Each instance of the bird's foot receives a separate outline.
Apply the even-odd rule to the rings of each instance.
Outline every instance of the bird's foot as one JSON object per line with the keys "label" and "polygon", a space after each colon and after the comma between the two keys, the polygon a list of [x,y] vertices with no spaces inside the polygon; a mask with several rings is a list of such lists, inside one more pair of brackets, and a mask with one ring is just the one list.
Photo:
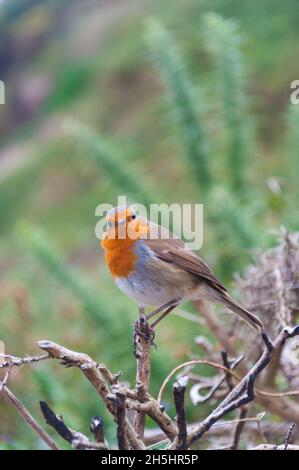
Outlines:
{"label": "bird's foot", "polygon": [[155,336],[155,332],[153,328],[150,326],[144,313],[141,313],[138,320],[136,321],[134,329],[134,337],[138,336],[142,338],[147,342],[149,342],[151,346],[155,346],[156,348],[156,345],[154,341]]}

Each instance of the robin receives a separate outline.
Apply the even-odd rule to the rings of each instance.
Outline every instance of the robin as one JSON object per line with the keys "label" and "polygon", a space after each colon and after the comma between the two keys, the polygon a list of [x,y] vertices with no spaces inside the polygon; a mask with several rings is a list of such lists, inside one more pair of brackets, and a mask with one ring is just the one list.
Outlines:
{"label": "robin", "polygon": [[161,314],[150,326],[154,327],[177,306],[191,300],[207,300],[224,305],[231,311],[235,313],[257,332],[263,330],[263,323],[249,311],[231,297],[227,290],[217,278],[207,264],[179,238],[165,229],[139,216],[131,207],[119,206],[109,211],[106,216],[107,223],[101,244],[105,251],[105,261],[118,287],[130,297],[146,305],[158,307],[146,316],[148,320],[159,313]]}

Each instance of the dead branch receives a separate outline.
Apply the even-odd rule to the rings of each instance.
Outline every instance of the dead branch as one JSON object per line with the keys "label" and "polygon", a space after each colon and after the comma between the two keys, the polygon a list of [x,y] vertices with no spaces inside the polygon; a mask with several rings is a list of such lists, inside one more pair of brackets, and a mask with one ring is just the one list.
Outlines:
{"label": "dead branch", "polygon": [[[193,404],[197,406],[207,402],[208,401],[213,398],[219,398],[223,398],[225,391],[223,386],[224,382],[228,380],[227,377],[235,378],[237,377],[232,371],[245,357],[242,355],[234,360],[230,361],[229,368],[225,371],[225,375],[213,377],[208,379],[192,373],[188,373],[189,378],[194,380],[197,383],[190,389],[190,398]],[[209,390],[204,396],[199,392],[202,390]]]}
{"label": "dead branch", "polygon": [[[223,439],[229,443],[233,432],[233,427],[240,422],[239,418],[234,420],[220,420],[212,426],[207,433],[203,435],[201,442],[207,444],[208,442]],[[290,423],[275,423],[263,421],[263,433],[266,438],[266,441],[272,440],[276,441],[281,440],[282,437],[286,435],[290,427]],[[265,415],[265,413],[261,413],[254,417],[246,418],[242,421],[246,421],[246,427],[243,431],[247,438],[248,434],[253,440],[259,440],[261,437],[260,431],[257,424],[261,424],[261,420]],[[147,445],[151,445],[161,441],[165,438],[164,433],[158,428],[153,429],[147,429],[145,432],[145,441]],[[200,423],[195,423],[187,425],[187,432],[188,434],[196,428],[200,426]],[[295,436],[298,437],[298,432]]]}
{"label": "dead branch", "polygon": [[239,410],[238,418],[236,426],[234,431],[232,443],[230,447],[230,450],[237,450],[243,429],[244,429],[246,422],[245,417],[246,419],[247,412],[247,408],[243,406]]}
{"label": "dead branch", "polygon": [[[233,436],[232,442],[229,448],[231,450],[237,450],[242,432],[244,428],[245,424],[245,419],[248,411],[246,407],[242,406],[238,411],[238,417]],[[226,351],[222,350],[221,355],[223,363],[228,369],[231,369],[232,362],[228,360],[228,355]],[[233,376],[229,373],[225,374],[227,386],[229,391],[232,391],[233,387]]]}
{"label": "dead branch", "polygon": [[98,367],[97,363],[92,360],[87,354],[72,351],[51,341],[42,340],[37,343],[40,348],[48,352],[51,357],[59,360],[65,367],[78,367],[93,385],[101,397],[110,413],[114,415],[115,410],[111,402],[107,400],[107,396],[109,393],[109,389]]}
{"label": "dead branch", "polygon": [[[237,447],[244,424],[245,410],[242,411],[244,405],[255,399],[254,384],[260,374],[270,362],[278,348],[282,348],[287,339],[299,334],[299,327],[292,329],[284,329],[272,344],[266,334],[263,334],[265,349],[259,360],[218,406],[198,427],[187,434],[187,429],[185,421],[184,406],[182,399],[185,393],[184,387],[175,385],[174,390],[174,397],[178,418],[176,427],[170,418],[166,414],[159,401],[155,400],[147,391],[148,383],[149,368],[144,372],[140,364],[148,364],[150,360],[149,352],[151,339],[151,335],[145,335],[143,331],[138,330],[139,339],[136,350],[137,368],[137,377],[141,377],[135,391],[118,384],[117,379],[105,365],[100,366],[105,372],[106,381],[101,373],[97,364],[89,356],[69,350],[56,344],[47,341],[39,342],[40,347],[46,350],[51,356],[61,360],[64,365],[79,367],[96,388],[108,409],[114,417],[118,425],[118,441],[121,448],[126,449],[130,446],[134,448],[144,448],[143,439],[140,438],[140,422],[135,422],[135,429],[126,417],[125,408],[136,411],[140,415],[151,417],[159,426],[171,442],[171,448],[187,448],[202,437],[216,422],[228,413],[236,409],[241,409],[240,415],[235,428],[234,437],[231,448]],[[227,366],[203,360],[194,360],[179,366],[170,373],[162,385],[159,396],[160,401],[164,389],[171,377],[182,367],[199,364],[208,364],[225,373],[222,378],[227,380],[228,375],[239,381],[239,376],[231,369],[240,363],[240,358],[234,361],[228,361],[227,357],[222,356]],[[147,328],[147,322],[143,321],[141,326]],[[228,382],[231,388],[232,382]]]}
{"label": "dead branch", "polygon": [[[45,441],[52,448],[58,449],[57,445],[39,426],[7,387],[12,368],[50,358],[58,360],[64,367],[77,367],[92,384],[117,425],[117,439],[119,450],[146,450],[145,416],[155,421],[160,430],[159,440],[168,442],[168,449],[187,450],[196,442],[205,438],[207,443],[213,436],[213,448],[223,448],[222,436],[226,433],[227,441],[225,448],[233,450],[238,449],[242,433],[246,437],[254,435],[259,436],[265,434],[260,422],[265,413],[252,418],[247,418],[247,404],[255,400],[269,409],[277,408],[287,402],[286,395],[298,395],[298,390],[283,392],[272,390],[259,390],[263,382],[259,380],[261,375],[277,358],[277,352],[283,351],[286,341],[299,335],[299,327],[285,327],[272,342],[266,333],[262,333],[264,348],[259,358],[248,371],[242,362],[244,356],[231,355],[237,359],[229,359],[231,352],[236,353],[233,337],[223,335],[222,342],[228,348],[221,353],[223,365],[212,360],[194,359],[179,365],[172,370],[163,382],[156,400],[149,392],[151,349],[153,342],[153,332],[147,321],[142,308],[134,329],[134,351],[137,367],[135,388],[131,388],[119,381],[120,373],[115,374],[104,364],[99,364],[86,354],[74,351],[47,340],[39,341],[38,345],[48,355],[20,358],[6,355],[6,372],[0,391],[3,395],[19,412],[28,423]],[[68,427],[62,418],[54,413],[45,402],[41,402],[42,413],[47,423],[75,449],[94,450],[107,449],[103,431],[103,423],[100,417],[93,418],[90,428],[95,437],[95,442],[90,441],[85,435]],[[197,384],[198,404],[214,399],[218,401],[218,406],[201,422],[192,426],[187,426],[185,411],[185,397],[189,375]],[[173,389],[173,397],[176,410],[176,421],[169,417],[161,403],[163,393],[167,385],[175,374],[177,374]],[[195,365],[211,365],[217,372],[212,378],[195,375],[192,371]],[[285,433],[284,450],[292,449],[294,445],[290,441],[294,427],[289,428],[289,423]],[[238,410],[237,420],[223,421],[223,417],[233,410]],[[209,325],[215,327],[216,321],[209,310],[204,314],[210,317]],[[265,443],[262,448],[280,450],[281,446]],[[205,352],[216,358],[212,345]],[[198,394],[201,389],[207,390],[205,397]],[[295,409],[292,402],[289,411],[284,415],[288,415]],[[134,424],[130,419],[130,414],[135,413]],[[270,443],[274,434],[269,429]],[[217,333],[219,336],[221,326],[217,324]],[[278,437],[277,442],[284,441]]]}
{"label": "dead branch", "polygon": [[232,357],[236,357],[237,355],[234,338],[229,335],[220,323],[217,318],[214,312],[214,306],[210,303],[202,301],[194,301],[193,303],[200,313],[204,318],[206,323],[210,329],[216,339],[225,351]]}
{"label": "dead branch", "polygon": [[49,354],[37,356],[30,356],[22,358],[17,357],[5,354],[0,354],[0,358],[6,359],[2,362],[0,361],[0,368],[7,368],[11,366],[19,367],[25,364],[31,364],[33,363],[42,361],[50,358]]}
{"label": "dead branch", "polygon": [[[105,380],[98,367],[98,364],[91,359],[87,354],[75,352],[53,342],[45,340],[38,341],[38,346],[42,349],[48,352],[50,356],[58,360],[67,367],[78,367],[92,384],[102,399],[109,412],[114,418],[116,412],[114,402],[109,400],[108,396],[110,392],[108,385]],[[128,439],[134,449],[143,449],[144,445],[140,439],[139,440],[132,426],[127,423],[126,431],[128,435]],[[110,371],[109,376],[110,378],[115,377]]]}
{"label": "dead branch", "polygon": [[[177,428],[173,420],[169,417],[165,411],[163,406],[158,403],[151,395],[147,394],[146,397],[146,401],[141,404],[136,395],[130,389],[126,389],[126,397],[127,395],[126,405],[127,409],[146,413],[160,428],[166,437],[171,441],[176,437],[177,433]],[[110,400],[115,402],[116,398],[115,389],[117,386],[112,388],[112,392],[108,397]]]}
{"label": "dead branch", "polygon": [[[254,447],[248,450],[258,450],[262,451],[269,450],[286,450],[284,444],[282,445],[263,444],[262,444],[261,445]],[[294,445],[290,444],[287,449],[288,450],[299,450],[299,445]]]}
{"label": "dead branch", "polygon": [[[227,333],[225,328],[220,324],[214,312],[212,305],[204,302],[198,302],[198,301],[193,304],[198,308],[205,319],[214,336],[222,347],[222,348],[226,350],[231,357],[236,357],[238,353],[234,343],[234,339]],[[271,400],[265,395],[259,394],[256,399],[256,400],[264,409],[281,417],[289,422],[294,422],[299,426],[299,405],[295,402],[287,399],[279,393],[274,400],[274,396],[272,396]],[[238,368],[238,373],[244,376],[249,372],[245,364],[241,364]],[[268,391],[272,393],[273,389]]]}
{"label": "dead branch", "polygon": [[185,394],[188,382],[188,377],[184,376],[176,382],[173,386],[173,391],[174,401],[176,409],[177,415],[177,421],[178,431],[176,449],[181,450],[185,450],[187,447],[187,430],[185,414]]}
{"label": "dead branch", "polygon": [[42,413],[46,423],[50,426],[65,440],[70,443],[73,448],[80,450],[103,450],[108,448],[104,444],[95,442],[93,443],[83,434],[70,429],[64,422],[62,417],[55,414],[47,404],[47,403],[41,400],[40,405]]}
{"label": "dead branch", "polygon": [[91,421],[90,427],[90,431],[94,434],[96,442],[103,445],[107,450],[107,445],[106,445],[104,432],[103,425],[103,420],[102,418],[98,416],[94,416]]}
{"label": "dead branch", "polygon": [[117,434],[118,446],[120,450],[125,450],[129,449],[126,437],[126,395],[124,390],[119,387],[116,393],[116,398],[115,402],[116,410],[116,415],[115,415],[117,426]]}
{"label": "dead branch", "polygon": [[[150,350],[153,340],[153,331],[148,323],[144,313],[144,306],[140,305],[139,308],[139,318],[136,323],[134,330],[134,354],[137,362],[136,385],[136,389],[138,398],[141,402],[145,401],[149,383],[151,360]],[[142,440],[144,433],[146,414],[141,411],[136,411],[136,428],[138,437]]]}
{"label": "dead branch", "polygon": [[[228,356],[227,351],[223,350],[222,349],[221,354],[223,364],[227,369],[231,369],[231,363],[228,359]],[[232,376],[230,373],[226,373],[225,376],[227,384],[228,390],[231,391],[233,387]]]}
{"label": "dead branch", "polygon": [[[168,375],[163,382],[159,391],[157,399],[159,403],[161,403],[163,394],[166,387],[170,380],[179,370],[188,366],[203,365],[208,365],[220,370],[221,370],[234,376],[237,380],[239,379],[238,375],[234,373],[231,369],[229,369],[223,365],[211,361],[205,360],[200,360],[195,359],[181,364],[173,369]],[[238,365],[241,360],[242,360],[243,356],[237,359],[236,365]],[[221,380],[225,380],[225,375]]]}
{"label": "dead branch", "polygon": [[47,444],[50,449],[55,450],[60,450],[56,443],[54,441],[41,427],[36,421],[24,405],[18,399],[8,387],[4,383],[0,389],[0,393],[9,404],[14,407],[19,414],[29,426],[30,428],[34,430],[37,435]]}
{"label": "dead branch", "polygon": [[284,444],[284,450],[288,450],[287,449],[294,430],[296,426],[296,425],[294,422],[290,427],[287,434]]}
{"label": "dead branch", "polygon": [[254,384],[258,376],[270,362],[275,351],[284,344],[286,340],[299,334],[299,326],[292,328],[285,328],[272,343],[266,334],[262,332],[262,336],[265,346],[263,354],[250,370],[246,376],[234,388],[228,395],[206,419],[202,422],[198,428],[191,432],[188,438],[188,444],[191,445],[197,440],[201,438],[204,433],[217,421],[228,413],[254,400],[255,396],[254,388]]}

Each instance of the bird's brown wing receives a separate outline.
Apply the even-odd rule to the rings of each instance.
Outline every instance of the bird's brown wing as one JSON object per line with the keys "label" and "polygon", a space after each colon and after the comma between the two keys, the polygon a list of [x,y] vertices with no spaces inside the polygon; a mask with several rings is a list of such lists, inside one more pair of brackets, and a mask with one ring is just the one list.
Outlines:
{"label": "bird's brown wing", "polygon": [[225,288],[216,277],[205,261],[189,248],[186,245],[183,241],[177,238],[172,238],[170,239],[149,239],[143,240],[146,244],[155,254],[158,258],[164,261],[175,265],[183,270],[191,273],[205,280],[214,288],[223,294],[227,292]]}
{"label": "bird's brown wing", "polygon": [[200,279],[205,281],[219,294],[218,301],[225,305],[239,316],[250,326],[257,331],[261,331],[264,327],[262,322],[249,311],[231,297],[226,289],[220,282],[206,263],[195,253],[184,244],[184,242],[179,239],[168,239],[152,240],[143,240],[147,245],[155,254],[159,259],[172,264],[180,268],[185,271],[192,273]]}

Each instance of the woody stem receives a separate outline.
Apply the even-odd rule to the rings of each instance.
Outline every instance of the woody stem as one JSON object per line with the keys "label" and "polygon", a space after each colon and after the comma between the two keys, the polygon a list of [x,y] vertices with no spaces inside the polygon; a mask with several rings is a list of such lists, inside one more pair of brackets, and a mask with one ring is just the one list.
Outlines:
{"label": "woody stem", "polygon": [[[144,307],[142,304],[139,308],[139,318],[135,325],[134,334],[134,352],[137,364],[136,381],[136,390],[138,397],[141,402],[145,402],[149,384],[151,363],[150,352],[152,341],[153,332],[152,329],[148,323],[144,313]],[[146,413],[142,411],[137,411],[135,419],[135,428],[139,439],[142,439],[144,435]]]}

